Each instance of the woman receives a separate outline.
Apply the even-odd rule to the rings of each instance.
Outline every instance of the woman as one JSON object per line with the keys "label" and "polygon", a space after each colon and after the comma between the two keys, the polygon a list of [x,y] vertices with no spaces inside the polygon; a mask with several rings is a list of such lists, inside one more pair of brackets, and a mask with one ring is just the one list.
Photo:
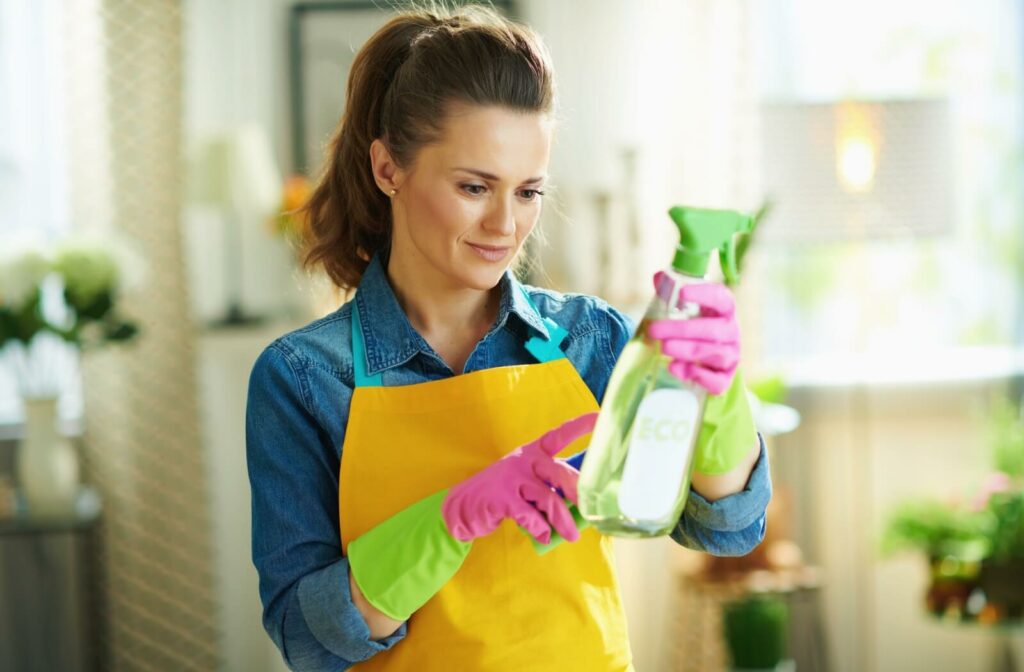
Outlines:
{"label": "woman", "polygon": [[[563,497],[575,501],[576,468],[562,457],[582,449],[617,357],[634,329],[631,320],[598,298],[522,286],[509,270],[539,218],[552,136],[553,76],[547,53],[533,32],[477,7],[442,16],[423,11],[400,14],[378,31],[357,54],[348,85],[346,113],[331,144],[326,171],[306,208],[312,226],[306,262],[322,265],[338,286],[357,289],[355,298],[335,312],[270,343],[253,367],[248,397],[247,450],[253,501],[253,560],[259,574],[265,627],[292,669],[483,670],[625,670],[632,665],[609,539],[589,528],[579,531]],[[706,316],[686,323],[654,322],[648,332],[675,361],[673,375],[705,385],[718,422],[701,428],[689,503],[672,537],[683,545],[719,554],[745,554],[762,539],[770,487],[763,444],[754,429],[740,376],[738,334],[731,294],[718,283],[687,287],[686,299],[702,304]],[[546,543],[554,530],[569,541],[541,556],[527,536]]]}

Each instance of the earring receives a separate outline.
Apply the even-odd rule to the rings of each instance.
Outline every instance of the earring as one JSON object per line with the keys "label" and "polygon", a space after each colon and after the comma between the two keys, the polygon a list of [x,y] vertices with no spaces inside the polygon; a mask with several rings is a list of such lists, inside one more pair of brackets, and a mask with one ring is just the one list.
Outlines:
{"label": "earring", "polygon": [[391,189],[389,193],[390,196],[392,197],[396,195],[397,191],[397,189]]}

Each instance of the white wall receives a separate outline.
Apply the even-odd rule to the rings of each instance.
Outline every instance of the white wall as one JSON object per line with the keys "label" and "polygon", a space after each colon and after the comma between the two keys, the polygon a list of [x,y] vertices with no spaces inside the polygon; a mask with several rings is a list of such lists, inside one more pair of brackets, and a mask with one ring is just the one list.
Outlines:
{"label": "white wall", "polygon": [[[186,0],[184,9],[185,31],[185,137],[191,148],[206,134],[243,122],[254,122],[268,134],[283,173],[290,164],[286,43],[287,0]],[[277,315],[293,310],[298,301],[289,260],[290,252],[282,240],[271,235],[265,221],[243,221],[242,252],[243,306],[255,313]],[[193,309],[203,323],[221,315],[224,309],[225,293],[223,223],[217,214],[194,208],[186,208],[184,220]]]}

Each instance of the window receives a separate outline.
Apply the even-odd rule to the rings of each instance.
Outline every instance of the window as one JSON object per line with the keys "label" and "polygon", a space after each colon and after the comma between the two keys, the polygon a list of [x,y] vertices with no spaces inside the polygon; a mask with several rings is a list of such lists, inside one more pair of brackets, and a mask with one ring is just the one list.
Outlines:
{"label": "window", "polygon": [[[953,360],[936,355],[1022,346],[1019,328],[1024,271],[1024,212],[1020,191],[1024,180],[1024,83],[1022,79],[1022,6],[993,0],[981,2],[821,2],[817,0],[773,0],[753,4],[752,35],[756,37],[761,97],[766,103],[836,103],[844,100],[909,101],[944,100],[948,105],[953,196],[948,225],[929,231],[906,230],[900,235],[852,235],[830,241],[792,241],[759,244],[763,357],[770,363],[820,359],[854,362],[860,354],[868,361],[902,364],[941,367]],[[807,367],[809,376],[830,374],[821,364]],[[918,176],[907,168],[901,179],[912,180]],[[898,232],[902,222],[891,221],[891,232]],[[766,227],[787,225],[769,218]],[[889,160],[908,160],[906,153]]]}
{"label": "window", "polygon": [[0,151],[0,233],[5,234],[29,230],[47,237],[55,237],[70,230],[70,205],[68,195],[63,54],[61,38],[62,2],[58,0],[8,0],[0,4]]}

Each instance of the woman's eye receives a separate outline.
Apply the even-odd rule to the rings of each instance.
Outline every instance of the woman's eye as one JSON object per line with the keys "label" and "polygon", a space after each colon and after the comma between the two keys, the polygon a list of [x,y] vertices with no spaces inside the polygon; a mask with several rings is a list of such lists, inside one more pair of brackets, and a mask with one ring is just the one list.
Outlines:
{"label": "woman's eye", "polygon": [[482,185],[474,184],[467,184],[462,186],[463,190],[472,195],[476,196],[480,195],[486,191],[486,187]]}
{"label": "woman's eye", "polygon": [[524,199],[530,201],[536,200],[544,195],[544,192],[540,190],[529,189],[520,192]]}

